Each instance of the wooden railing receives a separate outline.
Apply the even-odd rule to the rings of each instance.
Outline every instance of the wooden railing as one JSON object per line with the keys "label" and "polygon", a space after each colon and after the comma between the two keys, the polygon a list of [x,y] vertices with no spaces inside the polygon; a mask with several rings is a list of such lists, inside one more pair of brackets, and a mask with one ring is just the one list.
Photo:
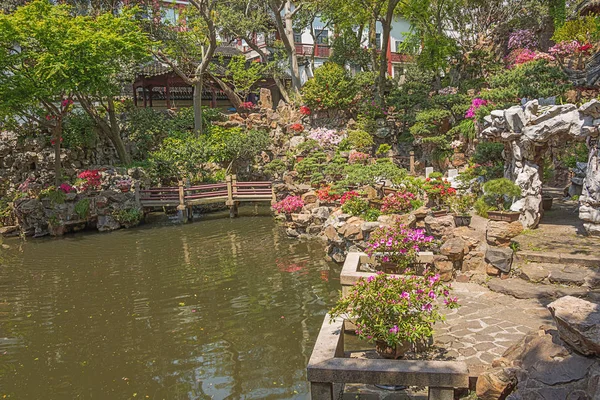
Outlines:
{"label": "wooden railing", "polygon": [[194,205],[210,203],[217,203],[222,202],[231,207],[236,206],[241,202],[256,202],[264,201],[275,202],[275,196],[271,182],[266,181],[252,182],[238,182],[235,175],[226,176],[226,183],[205,184],[193,186],[185,186],[182,180],[177,187],[161,187],[146,189],[141,189],[136,191],[137,200],[142,207],[149,208],[154,207],[175,206],[182,210]]}
{"label": "wooden railing", "polygon": [[297,55],[312,56],[313,52],[313,48],[316,47],[315,52],[316,57],[328,58],[330,55],[330,47],[326,45],[320,45],[296,43],[295,47]]}

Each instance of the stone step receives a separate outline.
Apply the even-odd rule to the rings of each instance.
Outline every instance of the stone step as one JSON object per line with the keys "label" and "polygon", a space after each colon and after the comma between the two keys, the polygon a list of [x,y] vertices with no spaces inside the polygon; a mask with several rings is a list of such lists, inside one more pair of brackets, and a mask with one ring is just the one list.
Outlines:
{"label": "stone step", "polygon": [[596,293],[591,291],[587,288],[581,287],[567,287],[559,285],[548,285],[531,283],[519,278],[510,278],[506,279],[494,278],[487,283],[489,289],[493,291],[511,296],[520,299],[545,299],[550,300],[569,295],[577,297],[595,297]]}
{"label": "stone step", "polygon": [[517,261],[515,271],[521,279],[532,283],[550,285],[557,284],[571,286],[584,286],[591,289],[600,289],[600,268],[580,266],[570,264],[558,263],[546,263]]}
{"label": "stone step", "polygon": [[598,255],[577,254],[546,252],[522,251],[518,251],[516,254],[516,261],[524,261],[545,263],[566,264],[590,267],[600,267],[600,256]]}

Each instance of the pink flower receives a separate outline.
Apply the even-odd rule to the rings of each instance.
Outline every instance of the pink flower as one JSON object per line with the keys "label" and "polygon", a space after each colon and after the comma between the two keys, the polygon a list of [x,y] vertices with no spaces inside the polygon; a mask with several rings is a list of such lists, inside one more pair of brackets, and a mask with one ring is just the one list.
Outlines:
{"label": "pink flower", "polygon": [[390,330],[389,328],[389,332],[393,334],[397,334],[399,331],[399,329],[397,325],[394,325]]}
{"label": "pink flower", "polygon": [[401,295],[401,298],[406,299],[410,298],[409,297],[409,293],[408,293],[405,291],[403,291]]}

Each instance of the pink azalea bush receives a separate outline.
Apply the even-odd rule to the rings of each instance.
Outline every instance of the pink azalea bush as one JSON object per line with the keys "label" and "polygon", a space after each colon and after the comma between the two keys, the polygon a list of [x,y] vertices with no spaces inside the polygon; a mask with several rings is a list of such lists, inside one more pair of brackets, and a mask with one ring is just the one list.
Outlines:
{"label": "pink azalea bush", "polygon": [[67,183],[62,183],[59,187],[58,189],[65,193],[65,194],[70,193],[74,193],[77,191],[76,188]]}
{"label": "pink azalea bush", "polygon": [[341,205],[342,205],[347,202],[347,201],[357,197],[360,197],[360,194],[358,192],[354,191],[348,191],[344,193],[343,193],[340,199],[340,201]]}
{"label": "pink azalea bush", "polygon": [[408,212],[412,210],[414,202],[417,200],[415,194],[407,191],[399,191],[383,198],[381,210],[383,214],[400,214]]}
{"label": "pink azalea bush", "polygon": [[297,212],[301,210],[304,206],[304,202],[300,196],[288,196],[275,204],[271,207],[278,213],[289,214]]}
{"label": "pink azalea bush", "polygon": [[391,347],[401,344],[421,342],[432,336],[434,323],[443,319],[439,309],[441,304],[450,309],[459,307],[457,298],[451,296],[451,286],[441,282],[440,276],[430,271],[426,271],[424,276],[394,276],[386,275],[380,272],[366,279],[362,278],[352,288],[347,296],[341,298],[329,312],[333,319],[340,318],[355,320],[356,328],[356,334],[363,340],[374,342],[384,342]]}
{"label": "pink azalea bush", "polygon": [[323,128],[315,128],[310,131],[307,138],[315,140],[323,147],[330,147],[333,145],[337,145],[341,142],[343,138],[336,130]]}
{"label": "pink azalea bush", "polygon": [[528,29],[523,29],[512,32],[509,36],[508,45],[508,49],[512,50],[519,49],[523,49],[534,50],[538,45],[537,39],[532,31]]}
{"label": "pink azalea bush", "polygon": [[361,163],[363,164],[367,162],[367,160],[371,157],[367,154],[362,152],[354,152],[349,155],[349,162],[350,164]]}
{"label": "pink azalea bush", "polygon": [[99,189],[101,184],[101,178],[100,174],[98,170],[86,170],[77,175],[80,181],[81,179],[81,186],[84,191],[86,191],[89,189]]}
{"label": "pink azalea bush", "polygon": [[485,100],[480,98],[474,98],[472,101],[470,108],[468,110],[465,115],[465,118],[471,118],[471,119],[475,118],[476,112],[479,108],[488,104],[489,103]]}
{"label": "pink azalea bush", "polygon": [[430,246],[433,241],[433,237],[425,235],[424,229],[413,229],[400,224],[390,227],[381,227],[372,232],[367,243],[366,253],[371,257],[375,256],[380,262],[391,262],[398,265],[400,271],[409,269],[417,260],[418,252]]}

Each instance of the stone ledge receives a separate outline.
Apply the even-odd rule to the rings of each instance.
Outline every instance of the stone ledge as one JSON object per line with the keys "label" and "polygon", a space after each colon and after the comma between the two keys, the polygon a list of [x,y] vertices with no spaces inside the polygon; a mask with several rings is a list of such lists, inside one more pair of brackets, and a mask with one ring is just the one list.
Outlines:
{"label": "stone ledge", "polygon": [[591,255],[581,255],[562,253],[544,252],[522,251],[518,251],[516,254],[518,261],[525,261],[545,263],[553,263],[557,264],[564,263],[569,263],[582,266],[595,267],[600,267],[600,257]]}

